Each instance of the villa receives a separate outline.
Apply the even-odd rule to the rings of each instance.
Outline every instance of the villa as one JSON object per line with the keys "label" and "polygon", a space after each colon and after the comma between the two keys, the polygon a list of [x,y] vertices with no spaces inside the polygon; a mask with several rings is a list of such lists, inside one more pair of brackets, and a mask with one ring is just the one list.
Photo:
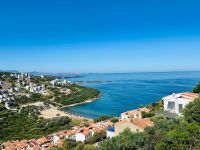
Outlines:
{"label": "villa", "polygon": [[170,95],[163,98],[164,104],[164,111],[172,113],[174,113],[180,116],[182,112],[182,111],[185,107],[188,104],[193,101],[197,98],[198,98],[199,95],[194,93],[188,92],[184,92],[186,93],[179,93]]}

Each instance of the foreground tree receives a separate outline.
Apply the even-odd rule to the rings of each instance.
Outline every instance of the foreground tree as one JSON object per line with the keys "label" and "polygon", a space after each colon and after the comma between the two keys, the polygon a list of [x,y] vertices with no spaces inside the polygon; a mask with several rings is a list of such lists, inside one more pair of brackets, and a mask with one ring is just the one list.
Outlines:
{"label": "foreground tree", "polygon": [[196,85],[197,86],[193,88],[193,92],[196,93],[200,93],[200,82]]}
{"label": "foreground tree", "polygon": [[200,97],[193,102],[188,104],[184,110],[183,109],[183,114],[186,120],[190,123],[195,122],[199,124],[200,124]]}
{"label": "foreground tree", "polygon": [[98,150],[134,150],[138,149],[144,145],[144,138],[142,134],[141,133],[135,134],[133,133],[128,129],[126,130],[120,135],[114,138],[110,139],[109,139],[105,141],[99,145]]}

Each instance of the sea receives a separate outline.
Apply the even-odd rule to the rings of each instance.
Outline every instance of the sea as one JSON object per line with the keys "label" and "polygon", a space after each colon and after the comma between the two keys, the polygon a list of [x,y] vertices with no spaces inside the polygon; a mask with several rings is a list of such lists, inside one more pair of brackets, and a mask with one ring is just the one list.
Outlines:
{"label": "sea", "polygon": [[181,92],[192,91],[192,89],[200,80],[200,72],[162,72],[140,73],[121,73],[99,74],[83,74],[75,75],[71,74],[67,76],[63,76],[68,80],[72,81],[84,86],[98,89],[102,94],[100,98],[90,103],[83,104],[71,107],[68,107],[64,109],[67,112],[77,115],[89,118],[97,118],[103,115],[116,116],[120,116],[121,113],[130,110],[155,102],[162,99],[163,97],[173,93],[177,93]]}

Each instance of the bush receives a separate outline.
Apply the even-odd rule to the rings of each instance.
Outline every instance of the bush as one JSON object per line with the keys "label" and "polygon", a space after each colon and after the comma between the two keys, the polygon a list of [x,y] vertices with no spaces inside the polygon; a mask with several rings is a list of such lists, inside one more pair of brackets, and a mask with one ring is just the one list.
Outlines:
{"label": "bush", "polygon": [[183,114],[185,117],[187,121],[191,123],[191,122],[195,122],[199,124],[200,124],[200,97],[193,102],[188,104],[184,110],[183,109]]}
{"label": "bush", "polygon": [[196,93],[200,93],[200,82],[196,85],[197,86],[193,88],[193,92]]}
{"label": "bush", "polygon": [[99,122],[104,121],[112,118],[112,116],[101,116],[98,118],[94,119],[95,124],[97,122]]}
{"label": "bush", "polygon": [[147,113],[146,112],[142,112],[142,118],[150,118],[156,115],[154,114],[156,113],[151,112]]}
{"label": "bush", "polygon": [[110,121],[113,123],[115,123],[119,121],[119,119],[114,117],[115,118],[111,118]]}
{"label": "bush", "polygon": [[105,139],[106,139],[106,132],[105,131],[101,131],[101,132],[96,133],[92,136],[94,137],[92,137],[85,142],[87,144],[93,144],[97,142],[99,142]]}

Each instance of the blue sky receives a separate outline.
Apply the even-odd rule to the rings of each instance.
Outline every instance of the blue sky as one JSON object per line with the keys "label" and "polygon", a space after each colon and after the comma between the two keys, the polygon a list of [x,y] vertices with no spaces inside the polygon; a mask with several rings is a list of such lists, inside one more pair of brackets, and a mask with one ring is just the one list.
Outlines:
{"label": "blue sky", "polygon": [[0,70],[16,69],[22,71],[68,72],[121,72],[166,71],[199,70],[200,66],[199,60],[200,52],[200,1],[196,0],[162,0],[142,0],[138,1],[134,0],[103,0],[99,1],[91,0],[58,0],[60,1],[52,0],[17,0],[0,1]]}

